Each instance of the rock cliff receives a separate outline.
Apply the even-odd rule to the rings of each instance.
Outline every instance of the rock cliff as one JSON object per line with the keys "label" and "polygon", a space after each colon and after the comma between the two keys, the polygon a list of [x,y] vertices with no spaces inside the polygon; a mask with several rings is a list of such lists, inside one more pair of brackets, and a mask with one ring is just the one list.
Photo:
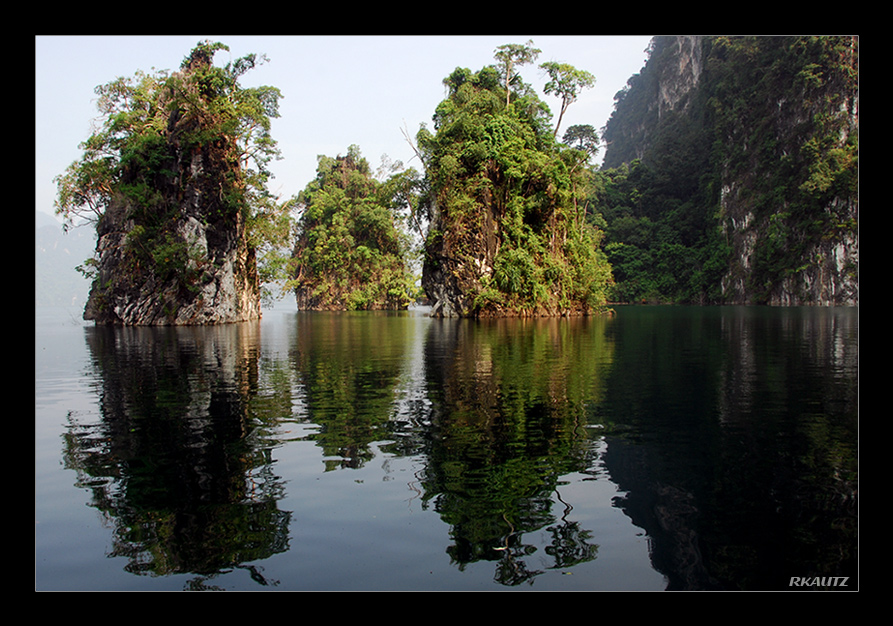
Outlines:
{"label": "rock cliff", "polygon": [[[261,317],[260,288],[255,250],[249,242],[247,230],[247,178],[241,166],[238,138],[224,130],[235,126],[225,112],[239,101],[222,87],[231,76],[210,63],[215,46],[200,45],[167,83],[152,91],[145,108],[152,112],[146,123],[128,127],[112,184],[105,210],[97,224],[96,268],[84,318],[98,323],[136,326],[210,324],[245,321]],[[143,115],[143,109],[127,114]]]}
{"label": "rock cliff", "polygon": [[[196,202],[183,204],[179,215],[166,224],[166,239],[174,245],[172,252],[183,267],[161,272],[155,267],[145,267],[134,259],[128,240],[135,224],[129,216],[130,204],[122,199],[112,203],[97,230],[97,251],[99,266],[84,313],[84,319],[98,323],[134,326],[215,324],[259,319],[261,315],[259,286],[254,251],[247,245],[241,220],[207,223],[202,215],[207,209],[195,195]],[[177,255],[176,247],[189,253]],[[175,261],[170,257],[161,261]]]}
{"label": "rock cliff", "polygon": [[654,38],[648,63],[617,96],[615,111],[606,128],[605,169],[640,159],[658,178],[679,180],[678,163],[697,149],[704,165],[688,175],[690,194],[677,202],[715,216],[712,224],[728,249],[726,266],[718,288],[723,304],[858,305],[858,39],[854,37],[773,37],[663,36]]}
{"label": "rock cliff", "polygon": [[[839,38],[845,40],[833,47],[828,42],[792,42],[788,54],[779,54],[750,81],[755,96],[733,123],[716,124],[726,147],[722,164],[720,207],[721,227],[732,249],[731,261],[721,288],[727,303],[764,303],[772,305],[858,305],[858,172],[855,164],[858,145],[858,55],[854,38]],[[772,41],[763,48],[783,47],[782,41]]]}

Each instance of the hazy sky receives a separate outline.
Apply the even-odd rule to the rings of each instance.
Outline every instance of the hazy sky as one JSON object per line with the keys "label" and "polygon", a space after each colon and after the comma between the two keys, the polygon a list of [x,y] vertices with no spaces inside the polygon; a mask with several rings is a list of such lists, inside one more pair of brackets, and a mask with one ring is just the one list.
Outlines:
{"label": "hazy sky", "polygon": [[[300,192],[315,176],[318,155],[338,156],[355,143],[374,170],[380,165],[382,156],[421,169],[402,133],[404,127],[413,138],[422,123],[432,128],[431,117],[445,93],[442,81],[458,66],[475,71],[495,62],[493,52],[498,45],[532,41],[542,52],[536,62],[563,61],[595,75],[597,84],[570,107],[558,135],[572,124],[589,124],[601,130],[613,111],[613,97],[644,64],[650,35],[586,36],[490,35],[486,36],[252,36],[179,35],[173,36],[39,36],[35,38],[35,188],[36,210],[52,214],[55,189],[52,179],[82,154],[77,146],[91,134],[91,121],[97,117],[94,88],[120,77],[133,77],[137,71],[176,70],[198,41],[207,39],[227,44],[231,50],[218,52],[214,61],[221,64],[252,53],[265,54],[270,61],[242,76],[242,86],[271,85],[281,90],[280,117],[273,121],[272,133],[283,156],[271,166],[275,175],[269,188],[284,199]],[[524,80],[534,86],[557,120],[559,100],[541,93],[546,79],[535,64],[520,68]]]}

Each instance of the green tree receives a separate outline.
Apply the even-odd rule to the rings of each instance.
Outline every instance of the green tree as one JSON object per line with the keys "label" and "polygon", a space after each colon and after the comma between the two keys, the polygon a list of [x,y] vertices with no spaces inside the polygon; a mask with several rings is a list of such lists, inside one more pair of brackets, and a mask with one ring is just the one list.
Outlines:
{"label": "green tree", "polygon": [[597,133],[592,125],[573,125],[567,129],[563,137],[563,142],[567,145],[585,154],[587,159],[591,158],[598,153],[599,139]]}
{"label": "green tree", "polygon": [[163,87],[165,74],[147,75],[138,71],[133,79],[119,78],[95,89],[101,127],[79,146],[83,151],[81,158],[54,179],[57,186],[56,213],[63,217],[66,230],[81,221],[96,225],[99,221],[120,184],[127,158],[137,143],[161,137],[166,126]]}
{"label": "green tree", "polygon": [[566,63],[548,62],[540,64],[540,68],[546,71],[550,78],[543,89],[546,94],[556,94],[561,100],[561,105],[558,120],[555,126],[554,135],[556,137],[564,115],[570,104],[576,101],[582,90],[594,86],[596,79],[591,73],[576,68]]}
{"label": "green tree", "polygon": [[372,175],[367,161],[361,155],[357,146],[350,146],[347,156],[319,157],[317,176],[299,195],[296,201],[301,211],[297,226],[297,236],[290,267],[289,288],[295,291],[299,309],[320,310],[404,309],[415,299],[416,291],[407,261],[410,253],[408,239],[401,227],[400,211],[405,208],[407,180],[392,178],[390,184],[379,183]]}
{"label": "green tree", "polygon": [[502,69],[505,90],[506,106],[510,105],[510,86],[517,80],[517,76],[513,73],[513,69],[518,66],[528,64],[534,62],[541,52],[541,50],[533,47],[533,41],[529,40],[524,44],[507,44],[496,47],[494,54]]}

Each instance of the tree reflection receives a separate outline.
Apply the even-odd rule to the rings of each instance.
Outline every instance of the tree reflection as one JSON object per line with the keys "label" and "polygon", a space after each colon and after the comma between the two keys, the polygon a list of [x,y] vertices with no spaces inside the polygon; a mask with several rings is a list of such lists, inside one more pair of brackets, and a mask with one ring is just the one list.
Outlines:
{"label": "tree reflection", "polygon": [[544,570],[531,567],[531,558],[544,559],[535,546],[524,543],[524,534],[547,528],[554,540],[544,553],[553,567],[565,567],[596,558],[597,551],[589,533],[563,515],[559,520],[553,511],[553,498],[560,476],[590,468],[595,461],[585,422],[587,406],[599,397],[601,370],[611,357],[611,346],[604,341],[603,320],[438,320],[431,324],[426,366],[432,410],[426,451],[428,466],[424,480],[425,498],[451,526],[452,545],[446,550],[460,569],[475,561],[496,561],[495,579],[506,586],[530,582]]}
{"label": "tree reflection", "polygon": [[135,574],[166,575],[185,572],[210,575],[287,550],[289,513],[278,510],[277,501],[282,495],[281,480],[272,472],[269,444],[264,441],[265,424],[249,417],[249,407],[257,382],[259,326],[256,322],[205,328],[87,328],[87,337],[100,399],[101,420],[85,424],[70,414],[64,449],[65,464],[77,472],[80,485],[91,490],[92,503],[114,529],[111,556],[127,558],[126,570]]}
{"label": "tree reflection", "polygon": [[396,391],[403,370],[411,325],[404,323],[407,317],[397,312],[330,313],[310,312],[297,315],[295,338],[290,353],[291,366],[305,394],[306,418],[319,426],[318,432],[311,437],[323,450],[328,470],[361,467],[373,457],[372,444],[390,438]]}
{"label": "tree reflection", "polygon": [[552,539],[551,544],[545,548],[545,552],[554,559],[553,569],[558,569],[571,567],[595,558],[598,547],[589,543],[592,533],[584,529],[578,523],[568,519],[573,507],[561,499],[560,492],[556,489],[556,497],[565,507],[560,524],[554,525],[546,529],[551,533]]}

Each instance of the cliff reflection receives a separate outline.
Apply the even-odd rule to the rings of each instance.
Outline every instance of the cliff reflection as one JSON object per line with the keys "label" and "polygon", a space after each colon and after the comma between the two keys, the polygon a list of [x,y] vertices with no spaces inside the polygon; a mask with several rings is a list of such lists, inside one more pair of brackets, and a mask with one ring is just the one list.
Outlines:
{"label": "cliff reflection", "polygon": [[[507,586],[530,581],[543,570],[530,568],[529,559],[538,549],[525,541],[525,534],[547,528],[552,542],[545,550],[549,568],[565,567],[596,558],[598,547],[589,532],[567,518],[569,506],[559,515],[553,509],[553,494],[558,494],[561,476],[574,472],[586,472],[595,465],[586,415],[587,406],[599,398],[603,368],[610,363],[612,347],[604,338],[604,320],[507,320],[475,322],[464,320],[436,320],[431,324],[425,352],[426,377],[431,405],[426,447],[427,466],[423,482],[425,498],[450,526],[452,543],[447,551],[460,569],[475,561],[496,561],[495,580]],[[544,562],[543,555],[536,554],[537,563]]]}
{"label": "cliff reflection", "polygon": [[606,425],[605,468],[625,493],[615,503],[651,537],[653,566],[667,576],[669,590],[789,590],[790,576],[847,576],[852,590],[858,582],[858,529],[857,498],[858,470],[858,313],[857,309],[724,307],[623,307],[610,329],[616,349],[603,403],[597,406],[596,418]]}
{"label": "cliff reflection", "polygon": [[[85,329],[99,395],[100,420],[85,424],[70,414],[64,449],[65,464],[77,472],[80,486],[90,489],[93,505],[114,529],[111,555],[128,559],[127,570],[136,574],[164,575],[190,572],[206,577],[287,550],[289,514],[276,507],[282,491],[281,479],[272,473],[264,430],[269,426],[247,415],[257,380],[259,323],[248,323],[204,328],[113,328],[100,326]],[[261,584],[269,583],[255,567],[250,575]]]}

